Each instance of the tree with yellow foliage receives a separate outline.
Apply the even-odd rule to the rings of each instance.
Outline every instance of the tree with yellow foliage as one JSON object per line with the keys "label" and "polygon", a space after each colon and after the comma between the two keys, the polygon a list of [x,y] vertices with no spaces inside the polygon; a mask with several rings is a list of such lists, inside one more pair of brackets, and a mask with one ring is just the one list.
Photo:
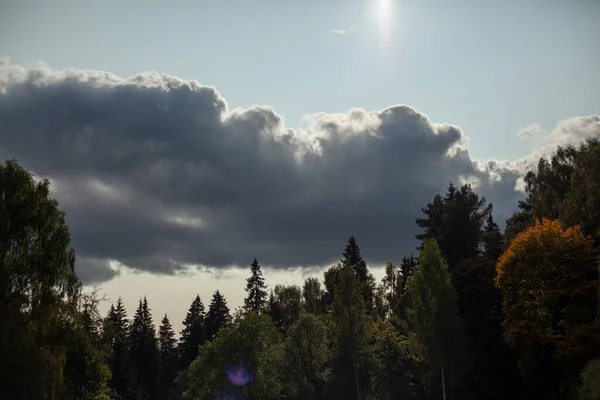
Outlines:
{"label": "tree with yellow foliage", "polygon": [[578,226],[564,229],[559,221],[543,219],[517,236],[498,260],[496,284],[503,292],[504,336],[506,341],[519,355],[519,368],[532,390],[532,394],[548,399],[561,398],[572,389],[580,371],[595,354],[598,326],[596,318],[598,310],[597,292],[598,284],[597,256],[593,241],[582,233]]}

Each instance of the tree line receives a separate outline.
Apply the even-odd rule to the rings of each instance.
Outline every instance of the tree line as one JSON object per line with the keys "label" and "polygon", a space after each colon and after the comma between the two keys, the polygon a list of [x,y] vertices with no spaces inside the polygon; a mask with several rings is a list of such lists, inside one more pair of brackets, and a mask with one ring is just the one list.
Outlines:
{"label": "tree line", "polygon": [[106,316],[98,314],[99,292],[84,293],[74,271],[75,256],[63,213],[49,194],[49,181],[38,182],[13,159],[0,166],[0,371],[0,387],[14,399],[353,399],[600,399],[600,293],[599,289],[600,201],[600,142],[590,138],[578,146],[559,147],[549,159],[540,159],[536,171],[525,175],[526,195],[502,232],[492,215],[493,207],[468,184],[457,187],[450,183],[445,193],[434,196],[416,221],[420,246],[397,263],[387,262],[383,279],[378,283],[370,272],[356,237],[350,236],[338,262],[324,272],[323,280],[311,276],[301,285],[278,285],[269,289],[257,258],[251,262],[244,306],[232,313],[220,291],[215,291],[207,308],[198,295],[191,303],[178,339],[166,314],[156,326],[147,300],[142,298],[130,319],[121,298],[112,304]]}

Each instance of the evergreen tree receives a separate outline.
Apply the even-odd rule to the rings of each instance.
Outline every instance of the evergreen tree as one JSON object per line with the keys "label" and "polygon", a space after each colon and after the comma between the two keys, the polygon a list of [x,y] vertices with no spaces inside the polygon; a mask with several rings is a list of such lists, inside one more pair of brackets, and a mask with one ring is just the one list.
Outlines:
{"label": "evergreen tree", "polygon": [[404,256],[401,263],[400,267],[400,271],[402,275],[402,290],[405,290],[409,279],[412,275],[418,263],[418,258],[411,254],[408,256]]}
{"label": "evergreen tree", "polygon": [[416,219],[417,225],[425,230],[420,234],[416,234],[416,238],[422,240],[435,239],[439,246],[442,255],[446,260],[452,273],[461,260],[477,256],[480,252],[483,238],[483,224],[491,213],[492,208],[491,204],[486,204],[486,199],[480,197],[472,191],[470,185],[463,185],[458,191],[451,183],[444,198],[438,195],[422,210],[426,217]]}
{"label": "evergreen tree", "polygon": [[177,357],[175,333],[174,332],[171,324],[166,314],[165,315],[161,322],[159,329],[158,345],[159,355],[159,368],[160,372],[159,377],[159,399],[164,400],[168,399],[170,393],[174,385],[174,381],[177,370]]}
{"label": "evergreen tree", "polygon": [[199,346],[205,342],[206,338],[205,309],[203,304],[199,295],[197,295],[190,307],[183,322],[183,328],[181,332],[180,343],[180,353],[182,365],[182,368],[186,368],[197,356]]}
{"label": "evergreen tree", "polygon": [[213,295],[206,318],[206,325],[207,339],[211,340],[215,338],[219,330],[228,324],[231,319],[230,312],[225,299],[218,290]]}
{"label": "evergreen tree", "polygon": [[487,259],[496,262],[498,258],[502,253],[502,234],[498,226],[495,222],[491,213],[490,213],[487,219],[485,224],[483,237],[484,249],[484,254]]}
{"label": "evergreen tree", "polygon": [[267,296],[266,288],[268,287],[265,285],[261,267],[256,258],[251,265],[251,276],[247,280],[246,290],[247,296],[244,300],[246,309],[257,312],[261,312],[266,310]]}
{"label": "evergreen tree", "polygon": [[156,398],[156,394],[158,373],[158,351],[156,333],[151,314],[146,297],[139,301],[138,307],[131,325],[130,341],[130,351],[132,363],[131,380],[130,393],[134,399],[152,399]]}
{"label": "evergreen tree", "polygon": [[125,307],[120,296],[117,302],[117,306],[111,305],[110,309],[104,323],[103,336],[103,341],[108,348],[109,356],[108,354],[109,367],[112,375],[108,385],[122,398],[126,397],[129,385],[129,378],[130,364],[128,344],[129,322],[127,319]]}
{"label": "evergreen tree", "polygon": [[375,285],[374,277],[369,273],[366,262],[362,256],[360,247],[357,243],[355,236],[353,234],[349,239],[343,253],[342,265],[347,266],[351,268],[362,287],[362,295],[367,312],[371,312],[373,308]]}

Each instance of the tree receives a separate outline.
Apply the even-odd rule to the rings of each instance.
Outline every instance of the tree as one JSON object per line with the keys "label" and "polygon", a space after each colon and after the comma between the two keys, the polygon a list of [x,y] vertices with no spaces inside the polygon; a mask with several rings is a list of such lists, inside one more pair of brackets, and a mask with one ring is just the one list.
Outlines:
{"label": "tree", "polygon": [[594,360],[589,362],[584,369],[581,374],[581,385],[578,391],[579,399],[582,400],[594,400],[600,398],[600,359],[598,360]]}
{"label": "tree", "polygon": [[145,296],[139,303],[131,325],[131,331],[129,339],[130,343],[130,351],[132,363],[131,378],[131,393],[133,398],[138,399],[153,399],[156,395],[158,372],[158,350],[156,337],[156,333],[151,314],[151,313]]}
{"label": "tree", "polygon": [[323,322],[313,314],[303,314],[300,318],[289,330],[285,343],[284,352],[286,363],[286,370],[289,375],[289,381],[292,385],[292,394],[304,399],[317,397],[322,393],[325,384],[329,381],[331,372],[329,364],[331,356],[331,351],[328,346],[327,332]]}
{"label": "tree", "polygon": [[439,387],[444,399],[452,392],[458,381],[458,366],[460,362],[461,338],[461,328],[456,305],[456,293],[452,286],[447,264],[442,257],[438,246],[435,240],[425,240],[419,258],[419,262],[409,282],[409,286],[411,293],[411,302],[408,314],[414,330],[412,334],[413,340],[430,369],[429,381],[432,389],[437,392],[434,388]]}
{"label": "tree", "polygon": [[368,398],[373,400],[402,399],[412,398],[411,387],[411,380],[412,374],[408,342],[400,336],[390,322],[379,319],[369,327],[367,345],[369,382],[368,389]]}
{"label": "tree", "polygon": [[124,305],[120,296],[117,302],[117,306],[111,305],[110,309],[107,316],[104,321],[104,326],[102,334],[102,339],[108,350],[108,363],[111,373],[111,378],[108,385],[114,390],[116,394],[122,398],[126,397],[129,386],[129,380],[131,363],[129,351],[129,323]]}
{"label": "tree", "polygon": [[230,312],[225,299],[217,289],[213,295],[206,318],[206,337],[209,341],[215,338],[219,330],[225,326],[231,320]]}
{"label": "tree", "polygon": [[324,305],[327,311],[331,311],[335,298],[335,289],[339,281],[340,272],[342,268],[342,264],[339,263],[329,268],[325,273],[324,271],[324,284],[325,286]]}
{"label": "tree", "polygon": [[467,259],[460,261],[455,274],[455,287],[457,292],[461,293],[457,300],[457,304],[463,324],[463,330],[466,350],[468,355],[464,361],[463,366],[464,374],[462,384],[455,394],[460,398],[485,398],[490,400],[512,398],[517,398],[519,392],[522,388],[522,380],[516,365],[517,359],[514,353],[503,340],[502,318],[502,292],[495,287],[494,280],[496,275],[495,262],[483,256]]}
{"label": "tree", "polygon": [[384,302],[384,307],[386,311],[386,315],[394,315],[398,314],[400,303],[400,301],[404,291],[403,285],[404,281],[401,268],[388,261],[385,267],[385,275],[382,281],[382,290]]}
{"label": "tree", "polygon": [[271,309],[271,316],[276,326],[283,332],[287,331],[300,317],[300,314],[302,310],[302,293],[300,287],[293,285],[288,286],[280,285],[276,285],[274,291],[272,292]]}
{"label": "tree", "polygon": [[362,287],[362,294],[367,311],[370,312],[373,307],[375,284],[373,276],[369,273],[366,262],[362,256],[360,247],[357,243],[355,236],[353,234],[348,240],[348,242],[343,252],[343,257],[341,260],[342,265],[347,266],[351,268]]}
{"label": "tree", "polygon": [[502,244],[503,237],[499,227],[494,220],[492,214],[490,213],[487,218],[486,223],[484,229],[483,239],[484,249],[484,256],[489,260],[496,262],[503,251]]}
{"label": "tree", "polygon": [[577,148],[573,146],[558,147],[549,159],[540,158],[536,171],[530,171],[524,179],[527,197],[518,204],[520,210],[507,220],[507,224],[505,232],[505,246],[507,247],[517,234],[534,225],[536,220],[545,218],[552,219],[559,218],[567,226],[579,225],[585,235],[590,235],[596,239],[596,244],[600,246],[600,210],[597,206],[600,195],[600,143],[597,139],[589,138]]}
{"label": "tree", "polygon": [[158,344],[159,356],[159,394],[158,398],[162,400],[167,400],[173,387],[177,369],[177,354],[175,334],[171,324],[166,314],[161,321],[161,325],[159,328]]}
{"label": "tree", "polygon": [[261,267],[256,258],[251,265],[251,276],[247,279],[247,283],[246,287],[247,297],[244,299],[245,307],[251,311],[260,312],[264,311],[266,307],[267,294],[266,290],[267,286],[265,285]]}
{"label": "tree", "polygon": [[402,277],[402,291],[406,290],[406,288],[409,278],[412,276],[413,272],[418,264],[418,258],[411,254],[408,256],[403,256],[402,262],[400,266],[400,270]]}
{"label": "tree", "polygon": [[193,301],[189,309],[183,322],[183,328],[181,332],[180,345],[179,349],[181,358],[182,368],[186,368],[198,355],[198,347],[204,343],[206,338],[205,311],[204,304],[203,304],[199,295],[197,295]]}
{"label": "tree", "polygon": [[337,350],[334,361],[335,377],[339,380],[334,385],[341,389],[342,393],[338,393],[334,396],[350,396],[353,390],[352,396],[361,399],[364,380],[364,371],[359,370],[361,351],[366,336],[367,324],[367,317],[363,294],[363,286],[350,265],[342,265],[339,270],[338,281],[335,287],[335,298],[333,312],[333,322],[335,330],[337,345]]}
{"label": "tree", "polygon": [[8,160],[4,165],[0,164],[0,322],[0,388],[14,398],[55,398],[61,390],[66,357],[65,352],[67,337],[62,333],[78,315],[77,304],[82,287],[74,271],[75,256],[63,212],[59,210],[57,202],[49,196],[49,180],[37,181],[14,160]]}
{"label": "tree", "polygon": [[567,226],[572,226],[579,225],[585,235],[589,235],[594,239],[597,246],[600,245],[600,205],[600,141],[597,139],[589,139],[581,145],[576,153],[576,159],[574,168],[570,176],[569,187],[567,192],[559,207],[560,220]]}
{"label": "tree", "polygon": [[451,183],[444,199],[439,195],[435,196],[432,203],[430,203],[422,210],[426,217],[416,219],[417,225],[425,230],[422,234],[417,234],[416,238],[421,240],[434,239],[438,242],[442,257],[447,261],[451,274],[462,259],[478,256],[484,235],[482,228],[484,223],[491,213],[492,205],[486,203],[486,199],[475,194],[470,185],[465,184],[458,191]]}
{"label": "tree", "polygon": [[[243,311],[237,315],[232,323],[220,330],[215,339],[204,344],[201,349],[199,357],[189,366],[187,387],[183,394],[183,399],[202,399],[223,397],[227,395],[231,398],[262,399],[278,399],[282,392],[282,383],[279,375],[283,373],[282,360],[280,349],[281,339],[277,330],[268,316],[249,311]],[[224,372],[229,370],[236,373],[234,379],[230,381]]]}
{"label": "tree", "polygon": [[598,282],[597,257],[593,241],[583,235],[579,226],[563,229],[560,222],[543,219],[516,237],[500,258],[497,267],[496,285],[502,290],[504,299],[504,319],[505,339],[519,356],[519,368],[538,396],[549,398],[571,390],[582,368],[598,352],[591,350],[597,348]]}
{"label": "tree", "polygon": [[323,300],[324,294],[321,288],[321,285],[318,279],[313,277],[308,277],[305,281],[303,286],[302,295],[303,296],[305,309],[307,313],[316,314],[320,314],[324,312],[323,305]]}
{"label": "tree", "polygon": [[97,296],[97,290],[94,289],[91,293],[83,294],[80,300],[78,317],[63,327],[63,333],[67,339],[66,343],[65,364],[63,371],[63,387],[58,398],[77,400],[83,399],[90,400],[109,400],[111,392],[108,385],[111,373],[106,361],[106,350],[102,345],[99,334],[101,329],[102,320],[97,308],[101,300]]}

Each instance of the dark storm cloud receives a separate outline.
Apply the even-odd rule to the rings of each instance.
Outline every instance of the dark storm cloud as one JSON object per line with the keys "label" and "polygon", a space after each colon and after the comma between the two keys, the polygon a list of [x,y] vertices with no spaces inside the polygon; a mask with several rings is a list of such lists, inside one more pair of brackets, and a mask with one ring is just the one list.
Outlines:
{"label": "dark storm cloud", "polygon": [[[0,60],[0,158],[17,158],[25,167],[52,180],[53,193],[66,213],[78,259],[77,272],[87,282],[101,282],[118,274],[109,261],[156,273],[173,273],[186,264],[220,267],[247,264],[256,256],[268,266],[283,267],[323,265],[337,258],[349,234],[356,234],[369,261],[376,263],[398,258],[414,249],[415,221],[423,205],[450,183],[473,182],[478,191],[494,203],[498,220],[503,220],[514,208],[520,193],[514,189],[520,176],[531,162],[480,162],[472,159],[466,149],[466,138],[456,126],[434,123],[417,110],[399,104],[374,113],[355,108],[344,114],[313,114],[305,130],[291,130],[273,109],[261,106],[231,110],[216,89],[167,75],[145,74],[125,79],[99,71],[55,71],[45,66],[27,70]],[[565,123],[565,132],[577,130]]]}

